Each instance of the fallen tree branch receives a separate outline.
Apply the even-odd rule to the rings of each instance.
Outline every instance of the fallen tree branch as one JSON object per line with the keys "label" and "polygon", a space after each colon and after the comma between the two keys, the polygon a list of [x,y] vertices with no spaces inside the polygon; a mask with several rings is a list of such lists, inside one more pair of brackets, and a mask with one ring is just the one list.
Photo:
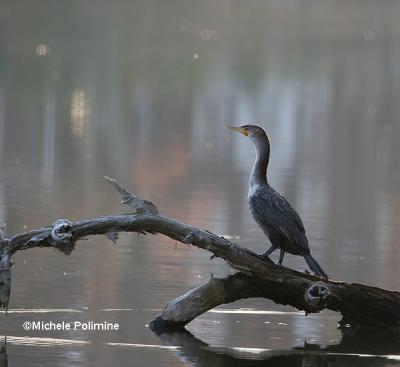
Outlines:
{"label": "fallen tree branch", "polygon": [[266,281],[255,276],[250,275],[240,272],[222,279],[213,277],[206,283],[169,302],[161,313],[152,321],[147,325],[153,330],[161,331],[164,330],[178,329],[184,326],[189,322],[211,309],[220,305],[230,303],[242,299],[261,297],[271,299],[280,304],[287,304],[290,295],[283,292],[277,291],[275,286],[269,287]]}
{"label": "fallen tree branch", "polygon": [[[195,318],[215,307],[242,299],[261,297],[269,299],[279,304],[292,306],[307,313],[314,313],[327,309],[340,312],[342,316],[340,326],[350,326],[355,329],[366,328],[386,329],[391,331],[398,332],[400,318],[396,311],[400,304],[400,294],[397,292],[355,283],[331,281],[321,281],[317,279],[313,282],[301,274],[274,278],[274,273],[279,273],[278,270],[271,270],[269,276],[248,275],[243,273],[237,273],[222,279],[212,277],[208,282],[169,302],[160,314],[147,325],[153,330],[158,331],[179,330]],[[283,268],[284,273],[289,269]]]}
{"label": "fallen tree branch", "polygon": [[[265,297],[281,304],[292,306],[307,313],[318,312],[325,308],[341,312],[343,317],[342,322],[353,326],[400,329],[400,293],[361,284],[321,280],[317,277],[273,264],[270,260],[262,258],[251,251],[210,232],[161,216],[153,203],[139,198],[122,188],[116,181],[106,177],[107,181],[120,193],[123,202],[136,210],[135,214],[116,215],[72,222],[65,219],[59,219],[51,226],[38,229],[8,238],[4,234],[0,239],[0,265],[9,271],[11,257],[15,252],[35,247],[48,246],[55,247],[67,254],[71,251],[76,241],[87,236],[103,234],[116,241],[116,233],[124,231],[165,235],[180,242],[193,245],[211,252],[215,256],[224,259],[232,267],[241,272],[224,279],[213,278],[207,283],[170,302],[159,316],[148,325],[153,328],[173,329],[181,328],[196,317],[213,307],[240,299],[254,297]],[[5,307],[9,304],[4,296],[11,287],[1,280],[0,285],[0,300]],[[4,277],[11,282],[11,277]]]}

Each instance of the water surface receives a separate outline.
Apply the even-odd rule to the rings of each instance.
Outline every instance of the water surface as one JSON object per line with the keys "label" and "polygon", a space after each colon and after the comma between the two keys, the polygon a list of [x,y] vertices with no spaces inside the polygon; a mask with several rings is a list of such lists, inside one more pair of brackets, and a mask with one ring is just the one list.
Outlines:
{"label": "water surface", "polygon": [[[72,1],[57,3],[52,1],[30,2],[0,1],[0,220],[11,234],[51,224],[58,218],[78,219],[128,211],[120,205],[118,197],[103,179],[104,175],[114,177],[133,192],[156,203],[163,214],[222,235],[232,235],[238,243],[260,253],[265,251],[266,239],[249,216],[246,199],[248,177],[255,154],[249,141],[223,127],[228,124],[258,122],[268,131],[272,145],[269,181],[296,207],[305,224],[313,254],[333,278],[398,289],[399,280],[400,144],[399,106],[400,90],[400,4],[395,1],[292,1],[177,1]],[[191,334],[156,336],[145,326],[169,300],[208,280],[211,273],[221,277],[232,271],[220,259],[209,260],[209,253],[177,244],[165,237],[122,234],[116,246],[101,236],[80,242],[70,256],[44,248],[16,253],[9,317],[2,317],[0,334],[7,337],[8,366],[67,366],[132,365],[134,361],[143,366],[304,365],[352,365],[391,366],[399,361],[400,345],[395,337],[344,336],[336,329],[339,315],[329,312],[308,316],[262,299],[240,301],[204,315],[187,326]],[[120,323],[120,332],[28,332],[21,327],[25,320],[64,321],[106,321]],[[303,259],[288,255],[284,264],[299,270],[307,268]]]}

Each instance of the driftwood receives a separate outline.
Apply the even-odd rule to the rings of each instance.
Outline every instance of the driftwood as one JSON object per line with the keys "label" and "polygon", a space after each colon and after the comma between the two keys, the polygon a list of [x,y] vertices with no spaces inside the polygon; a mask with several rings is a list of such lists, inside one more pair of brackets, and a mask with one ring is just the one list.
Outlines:
{"label": "driftwood", "polygon": [[320,279],[314,276],[276,265],[269,260],[262,258],[251,251],[210,232],[161,216],[153,203],[139,198],[122,188],[116,181],[106,177],[107,181],[120,193],[123,203],[134,208],[136,213],[131,214],[107,216],[73,222],[61,218],[51,226],[8,237],[5,233],[0,234],[0,304],[7,309],[11,285],[11,257],[15,252],[35,247],[54,247],[67,254],[71,252],[76,241],[87,236],[103,234],[114,241],[118,238],[117,233],[123,231],[154,234],[159,233],[186,244],[190,244],[211,252],[213,257],[220,257],[239,272],[222,279],[211,278],[207,283],[196,288],[168,303],[164,310],[148,326],[154,330],[172,330],[181,329],[192,320],[213,307],[245,298],[258,297],[268,298],[279,304],[290,305],[309,314],[328,309],[342,313],[341,323],[359,328],[366,327],[392,329],[398,331],[400,327],[400,292],[387,290],[360,284]]}

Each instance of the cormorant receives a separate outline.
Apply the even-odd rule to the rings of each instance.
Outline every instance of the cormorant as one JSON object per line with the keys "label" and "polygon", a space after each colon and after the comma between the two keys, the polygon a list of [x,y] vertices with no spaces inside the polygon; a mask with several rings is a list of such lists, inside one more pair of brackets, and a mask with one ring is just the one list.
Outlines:
{"label": "cormorant", "polygon": [[286,252],[291,254],[303,256],[311,270],[320,277],[327,279],[328,277],[316,260],[311,256],[308,242],[302,220],[287,200],[270,186],[267,179],[267,170],[270,154],[270,145],[268,137],[264,129],[259,126],[253,125],[245,125],[238,127],[228,126],[228,128],[241,133],[252,140],[255,146],[256,152],[256,159],[254,163],[250,177],[248,196],[250,211],[254,219],[268,237],[271,243],[271,247],[261,256],[268,256],[276,249],[280,248],[280,253],[278,264],[281,265]]}

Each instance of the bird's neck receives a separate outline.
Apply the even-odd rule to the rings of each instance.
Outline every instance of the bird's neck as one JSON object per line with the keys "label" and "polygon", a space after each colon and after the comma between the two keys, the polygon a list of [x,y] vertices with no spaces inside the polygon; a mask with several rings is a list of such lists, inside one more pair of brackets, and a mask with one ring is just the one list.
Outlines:
{"label": "bird's neck", "polygon": [[265,138],[254,140],[255,147],[256,151],[256,158],[252,170],[250,177],[250,187],[261,184],[267,184],[267,170],[269,161],[270,153],[270,146],[269,141],[266,135]]}

